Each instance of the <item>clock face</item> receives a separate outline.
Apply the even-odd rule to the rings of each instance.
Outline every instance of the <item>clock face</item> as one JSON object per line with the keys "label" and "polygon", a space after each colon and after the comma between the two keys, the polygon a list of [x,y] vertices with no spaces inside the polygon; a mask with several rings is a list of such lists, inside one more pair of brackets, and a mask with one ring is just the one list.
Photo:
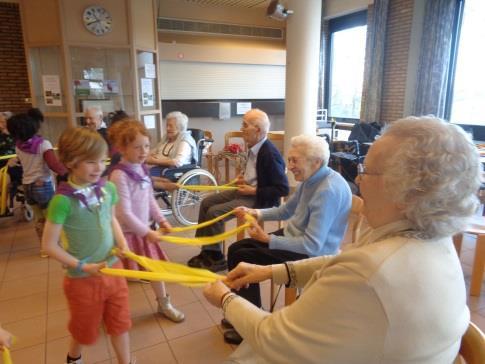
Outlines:
{"label": "clock face", "polygon": [[84,10],[83,17],[83,21],[85,26],[87,30],[98,36],[111,32],[112,28],[112,18],[109,12],[104,8],[97,5],[93,5],[88,7]]}

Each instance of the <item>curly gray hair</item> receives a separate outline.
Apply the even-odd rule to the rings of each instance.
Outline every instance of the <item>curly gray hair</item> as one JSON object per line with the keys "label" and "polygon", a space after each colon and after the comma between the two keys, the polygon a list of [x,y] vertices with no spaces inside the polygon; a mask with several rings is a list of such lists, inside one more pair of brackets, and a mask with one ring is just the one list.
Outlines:
{"label": "curly gray hair", "polygon": [[384,130],[383,135],[393,137],[399,140],[390,156],[386,159],[383,170],[386,189],[390,192],[395,202],[403,206],[406,218],[411,221],[418,237],[428,239],[452,235],[464,229],[470,216],[476,212],[478,205],[477,193],[479,189],[481,171],[478,151],[469,136],[459,127],[432,116],[409,117],[393,122]]}
{"label": "curly gray hair", "polygon": [[316,136],[304,135],[300,135],[292,138],[290,144],[292,148],[296,148],[301,154],[307,158],[312,159],[317,159],[322,161],[324,166],[328,164],[330,153],[328,144],[324,138]]}
{"label": "curly gray hair", "polygon": [[187,115],[179,111],[175,111],[168,113],[166,116],[166,120],[170,119],[174,119],[176,123],[178,131],[181,132],[185,132],[187,129],[188,124],[188,120],[189,120]]}

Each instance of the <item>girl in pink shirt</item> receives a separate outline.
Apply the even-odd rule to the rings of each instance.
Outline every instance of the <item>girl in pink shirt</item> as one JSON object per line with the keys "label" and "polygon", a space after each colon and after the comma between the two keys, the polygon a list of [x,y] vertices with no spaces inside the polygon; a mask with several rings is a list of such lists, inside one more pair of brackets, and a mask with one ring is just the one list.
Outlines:
{"label": "girl in pink shirt", "polygon": [[[116,185],[119,197],[119,202],[116,206],[116,216],[119,221],[128,244],[130,250],[137,254],[160,260],[167,260],[166,256],[158,244],[161,236],[158,231],[151,230],[149,226],[152,219],[163,229],[171,229],[170,225],[163,216],[153,194],[153,190],[150,178],[144,163],[149,153],[150,144],[148,131],[141,122],[134,120],[123,120],[112,126],[109,130],[109,140],[121,154],[121,161],[113,167],[109,179]],[[164,282],[152,282],[151,284],[158,302],[158,312],[167,318],[175,322],[180,322],[184,320],[184,314],[171,305]],[[144,270],[137,263],[130,260],[124,260],[125,269]]]}

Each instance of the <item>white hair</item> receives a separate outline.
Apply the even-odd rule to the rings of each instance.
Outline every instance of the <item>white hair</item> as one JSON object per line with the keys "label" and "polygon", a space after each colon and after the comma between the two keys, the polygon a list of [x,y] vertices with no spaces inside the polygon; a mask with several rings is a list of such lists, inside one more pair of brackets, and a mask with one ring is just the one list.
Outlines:
{"label": "white hair", "polygon": [[101,118],[103,117],[103,111],[101,107],[102,106],[97,105],[93,105],[86,108],[84,112],[86,113],[90,111],[92,111],[96,114],[95,115]]}
{"label": "white hair", "polygon": [[459,127],[432,116],[409,117],[391,123],[383,132],[383,137],[393,137],[397,141],[384,164],[383,173],[386,189],[391,195],[393,200],[404,207],[404,214],[413,225],[417,237],[427,239],[452,235],[464,229],[470,216],[476,212],[478,205],[477,193],[479,189],[481,169],[478,150],[468,135]]}
{"label": "white hair", "polygon": [[185,132],[187,129],[188,124],[188,120],[189,120],[187,115],[179,111],[175,111],[168,113],[166,116],[166,120],[170,119],[174,119],[176,123],[178,131],[181,132]]}
{"label": "white hair", "polygon": [[316,136],[304,135],[300,135],[292,138],[290,142],[291,147],[298,149],[299,152],[308,159],[313,159],[322,160],[324,167],[328,164],[330,153],[328,144],[324,138]]}
{"label": "white hair", "polygon": [[264,136],[266,136],[269,131],[270,127],[270,121],[268,116],[264,111],[255,108],[250,110],[244,114],[244,119],[252,123],[258,127],[260,129]]}

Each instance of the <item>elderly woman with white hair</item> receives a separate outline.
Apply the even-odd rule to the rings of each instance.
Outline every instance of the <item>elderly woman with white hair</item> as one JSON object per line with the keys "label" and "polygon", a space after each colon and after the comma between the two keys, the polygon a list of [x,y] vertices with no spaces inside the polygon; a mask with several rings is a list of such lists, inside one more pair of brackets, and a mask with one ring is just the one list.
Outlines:
{"label": "elderly woman with white hair", "polygon": [[166,114],[166,131],[161,141],[151,152],[146,163],[152,165],[161,167],[160,169],[179,167],[190,164],[194,161],[197,162],[198,157],[197,146],[189,130],[187,132],[188,117],[179,111],[175,111]]}
{"label": "elderly woman with white hair", "polygon": [[327,256],[269,266],[259,266],[242,263],[227,275],[226,285],[236,290],[250,283],[263,281],[272,277],[277,284],[305,287],[302,294],[295,303],[272,314],[260,310],[233,293],[221,282],[206,287],[204,294],[212,304],[223,308],[225,317],[236,327],[245,340],[228,362],[247,363],[401,363],[453,363],[459,349],[461,338],[469,324],[470,314],[466,304],[466,291],[462,269],[452,242],[452,236],[463,229],[478,206],[477,193],[480,181],[480,166],[478,152],[470,139],[458,126],[430,117],[410,117],[391,124],[369,150],[358,181],[365,205],[364,213],[370,227],[351,247],[335,257]]}
{"label": "elderly woman with white hair", "polygon": [[[258,224],[254,224],[249,231],[250,238],[242,240],[230,246],[228,256],[228,268],[233,269],[241,262],[245,262],[266,265],[324,255],[336,254],[344,235],[351,206],[351,193],[348,185],[342,176],[328,167],[329,149],[327,142],[322,137],[302,135],[291,138],[290,149],[288,153],[288,169],[293,173],[295,180],[301,183],[286,203],[278,207],[263,209],[250,209],[242,206],[236,209],[239,216],[249,213],[261,221],[280,220],[287,220],[286,227],[270,234],[265,233]],[[259,284],[252,284],[246,288],[240,289],[238,294],[257,306],[261,307]],[[232,329],[225,332],[224,339],[230,343],[239,344],[242,340],[236,330]]]}

